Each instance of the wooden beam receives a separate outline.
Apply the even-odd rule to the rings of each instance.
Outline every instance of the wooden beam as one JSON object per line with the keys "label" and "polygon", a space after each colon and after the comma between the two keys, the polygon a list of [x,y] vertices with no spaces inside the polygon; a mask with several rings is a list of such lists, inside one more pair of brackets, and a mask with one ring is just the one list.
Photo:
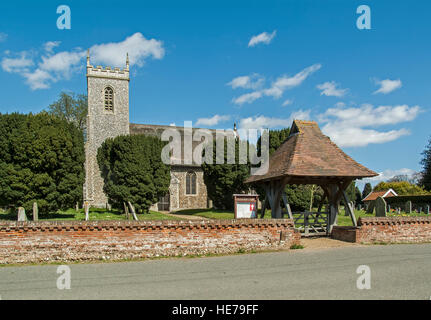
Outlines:
{"label": "wooden beam", "polygon": [[283,202],[286,208],[288,215],[289,219],[293,219],[293,217],[291,209],[289,204],[288,201],[286,193],[285,193],[283,189],[282,196]]}
{"label": "wooden beam", "polygon": [[264,218],[265,212],[267,206],[268,200],[267,202],[267,197],[265,197],[264,201],[262,203],[261,213],[260,218],[264,219],[262,218]]}

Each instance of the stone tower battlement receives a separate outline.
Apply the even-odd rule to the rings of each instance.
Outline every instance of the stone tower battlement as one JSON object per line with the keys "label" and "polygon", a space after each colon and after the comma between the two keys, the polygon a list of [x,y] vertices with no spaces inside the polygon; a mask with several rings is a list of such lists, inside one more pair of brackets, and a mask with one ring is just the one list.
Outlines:
{"label": "stone tower battlement", "polygon": [[97,153],[98,149],[107,138],[114,138],[120,135],[129,135],[129,60],[127,55],[125,68],[115,68],[99,66],[95,67],[90,64],[90,55],[88,51],[87,56],[87,86],[88,104],[87,127],[87,140],[85,145],[86,159],[85,166],[86,178],[84,186],[84,201],[95,207],[101,207],[106,206],[107,198],[103,192],[103,182],[97,161]]}

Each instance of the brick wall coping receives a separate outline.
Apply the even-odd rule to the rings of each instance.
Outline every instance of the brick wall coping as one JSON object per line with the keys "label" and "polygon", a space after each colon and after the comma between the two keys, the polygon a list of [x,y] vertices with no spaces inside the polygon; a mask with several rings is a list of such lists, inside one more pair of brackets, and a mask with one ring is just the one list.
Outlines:
{"label": "brick wall coping", "polygon": [[360,217],[358,220],[358,226],[365,225],[380,225],[413,224],[431,224],[431,216],[427,217],[374,217],[366,218]]}
{"label": "brick wall coping", "polygon": [[118,220],[102,221],[104,220],[94,221],[28,221],[24,222],[10,221],[0,221],[0,231],[21,230],[32,230],[36,231],[53,230],[82,230],[133,229],[171,229],[200,228],[209,229],[230,228],[253,227],[294,227],[294,222],[290,219],[228,219],[224,220],[159,220],[137,221]]}

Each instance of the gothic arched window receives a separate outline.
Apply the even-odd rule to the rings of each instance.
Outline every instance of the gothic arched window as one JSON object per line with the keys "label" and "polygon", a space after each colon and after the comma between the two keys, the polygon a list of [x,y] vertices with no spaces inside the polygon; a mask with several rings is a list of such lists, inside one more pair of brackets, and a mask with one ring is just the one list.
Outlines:
{"label": "gothic arched window", "polygon": [[114,110],[114,93],[112,88],[110,87],[106,87],[104,91],[104,98],[105,104],[104,102],[105,110],[108,111],[113,112]]}
{"label": "gothic arched window", "polygon": [[191,171],[186,174],[186,194],[189,195],[194,195],[196,194],[197,184],[197,180],[196,173],[192,171]]}

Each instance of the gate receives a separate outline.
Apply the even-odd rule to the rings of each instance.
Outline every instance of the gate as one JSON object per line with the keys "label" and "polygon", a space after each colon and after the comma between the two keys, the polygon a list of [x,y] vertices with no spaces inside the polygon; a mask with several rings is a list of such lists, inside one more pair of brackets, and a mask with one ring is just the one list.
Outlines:
{"label": "gate", "polygon": [[301,235],[306,237],[308,236],[327,235],[327,231],[329,212],[296,212],[292,213],[294,222],[295,228],[301,232]]}

